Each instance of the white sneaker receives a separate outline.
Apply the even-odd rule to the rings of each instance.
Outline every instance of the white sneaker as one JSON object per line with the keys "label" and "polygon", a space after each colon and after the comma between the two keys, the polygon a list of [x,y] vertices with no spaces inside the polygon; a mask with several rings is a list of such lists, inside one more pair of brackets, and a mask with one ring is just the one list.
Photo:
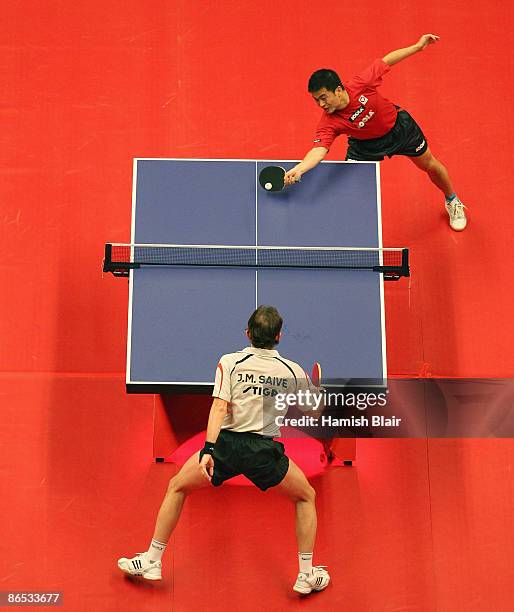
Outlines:
{"label": "white sneaker", "polygon": [[445,206],[449,216],[449,220],[450,226],[454,231],[460,231],[464,230],[467,224],[466,216],[464,210],[466,208],[456,195],[450,202],[446,202]]}
{"label": "white sneaker", "polygon": [[293,590],[302,594],[308,594],[313,591],[320,591],[325,589],[328,585],[330,581],[330,577],[328,571],[324,568],[327,566],[316,566],[312,568],[312,572],[310,575],[303,573],[299,573],[295,585],[293,586]]}
{"label": "white sneaker", "polygon": [[135,576],[140,576],[148,580],[162,580],[162,565],[161,561],[150,562],[147,558],[147,553],[137,553],[136,556],[130,559],[124,558],[120,558],[118,561],[118,567],[125,573]]}

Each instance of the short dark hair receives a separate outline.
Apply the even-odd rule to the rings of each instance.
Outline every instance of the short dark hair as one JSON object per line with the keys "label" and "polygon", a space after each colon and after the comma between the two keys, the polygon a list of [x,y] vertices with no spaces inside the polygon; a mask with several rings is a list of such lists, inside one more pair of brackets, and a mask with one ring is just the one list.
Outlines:
{"label": "short dark hair", "polygon": [[272,306],[261,305],[253,312],[248,321],[248,329],[251,342],[253,346],[257,348],[272,349],[278,342],[277,337],[281,330],[283,321],[277,309]]}
{"label": "short dark hair", "polygon": [[330,91],[335,92],[336,88],[340,86],[344,89],[344,87],[340,78],[336,72],[330,69],[323,68],[316,71],[310,76],[308,84],[308,92],[311,93],[318,91],[322,88],[325,88]]}

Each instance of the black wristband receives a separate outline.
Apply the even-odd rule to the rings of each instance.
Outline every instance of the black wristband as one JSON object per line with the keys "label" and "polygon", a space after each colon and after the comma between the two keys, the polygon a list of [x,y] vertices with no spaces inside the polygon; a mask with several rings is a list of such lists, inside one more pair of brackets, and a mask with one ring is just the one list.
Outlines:
{"label": "black wristband", "polygon": [[209,442],[206,441],[204,447],[201,449],[199,457],[200,462],[204,454],[208,454],[212,456],[213,456],[214,451],[215,447],[215,443]]}

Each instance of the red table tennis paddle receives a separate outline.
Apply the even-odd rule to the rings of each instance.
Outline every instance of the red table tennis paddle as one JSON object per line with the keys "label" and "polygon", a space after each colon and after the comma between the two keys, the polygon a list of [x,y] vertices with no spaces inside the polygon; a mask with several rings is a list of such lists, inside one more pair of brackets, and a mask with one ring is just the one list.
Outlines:
{"label": "red table tennis paddle", "polygon": [[311,380],[315,387],[321,387],[322,376],[322,372],[321,365],[317,362],[315,362],[312,369]]}
{"label": "red table tennis paddle", "polygon": [[[320,460],[322,463],[326,461],[329,465],[334,460],[335,456],[333,452],[331,447],[333,438],[328,439],[322,439],[323,450],[320,455]],[[313,366],[311,377],[311,381],[317,388],[321,388],[322,380],[322,373],[321,366],[317,361]]]}

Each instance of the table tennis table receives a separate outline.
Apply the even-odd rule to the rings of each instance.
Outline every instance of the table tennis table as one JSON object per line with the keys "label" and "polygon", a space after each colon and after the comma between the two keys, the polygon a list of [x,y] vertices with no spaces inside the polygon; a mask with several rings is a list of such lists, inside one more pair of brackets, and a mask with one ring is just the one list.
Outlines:
{"label": "table tennis table", "polygon": [[[315,361],[322,363],[324,379],[336,381],[361,380],[381,384],[387,378],[383,275],[366,270],[328,269],[274,269],[218,267],[156,266],[130,270],[126,385],[129,392],[158,393],[211,393],[217,361],[222,354],[239,350],[248,344],[244,329],[250,315],[259,304],[276,305],[284,320],[283,333],[278,349],[282,355],[297,362],[308,372]],[[382,248],[379,163],[369,162],[324,162],[303,177],[301,182],[278,193],[269,193],[258,186],[258,174],[263,167],[278,163],[288,169],[298,162],[263,160],[176,159],[134,159],[131,244],[223,245]]]}

